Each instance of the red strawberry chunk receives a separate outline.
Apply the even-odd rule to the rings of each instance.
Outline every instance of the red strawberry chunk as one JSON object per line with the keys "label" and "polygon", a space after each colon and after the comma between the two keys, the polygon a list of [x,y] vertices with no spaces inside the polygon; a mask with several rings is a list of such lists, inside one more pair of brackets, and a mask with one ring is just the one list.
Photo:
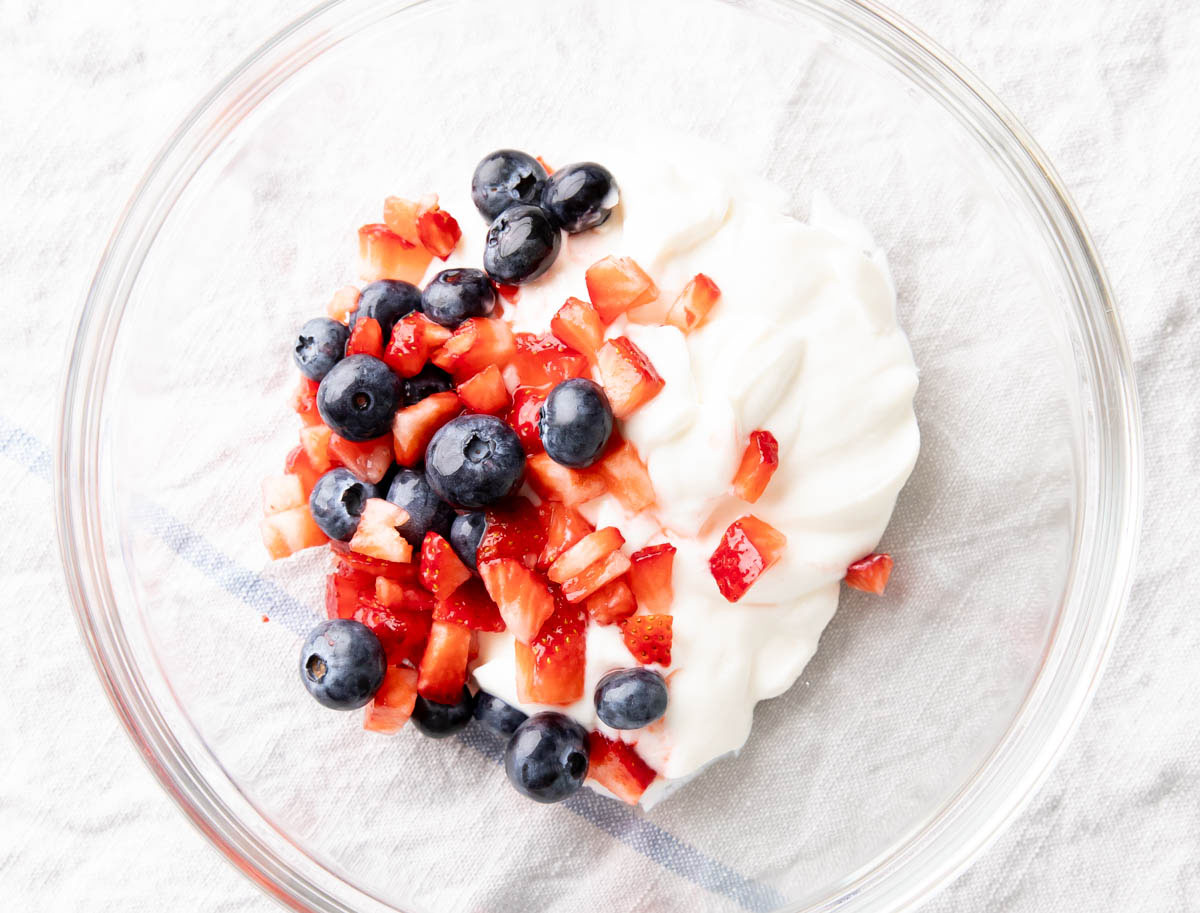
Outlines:
{"label": "red strawberry chunk", "polygon": [[370,282],[382,279],[393,279],[416,283],[420,282],[433,255],[422,246],[408,241],[392,231],[384,224],[363,225],[358,231],[359,247],[359,275],[365,281]]}
{"label": "red strawberry chunk", "polygon": [[343,324],[347,324],[349,314],[357,308],[360,292],[355,286],[350,285],[341,288],[334,293],[327,307],[327,316]]}
{"label": "red strawberry chunk", "polygon": [[300,431],[300,446],[304,451],[309,464],[314,470],[323,474],[332,467],[332,460],[329,449],[333,432],[323,424],[315,424],[302,427]]}
{"label": "red strawberry chunk", "polygon": [[560,597],[555,599],[554,613],[545,621],[536,637],[526,645],[519,642],[515,643],[516,653],[518,697],[523,702],[564,705],[575,702],[583,697],[586,662],[586,636],[588,616],[583,607],[571,605]]}
{"label": "red strawberry chunk", "polygon": [[316,403],[316,398],[319,382],[301,376],[292,396],[291,402],[293,410],[298,413],[305,424],[319,424],[323,421],[319,415]]}
{"label": "red strawberry chunk", "polygon": [[501,373],[495,365],[490,366],[458,385],[457,391],[460,398],[469,411],[478,413],[498,415],[508,410],[511,405],[511,399]]}
{"label": "red strawberry chunk", "polygon": [[451,331],[429,320],[422,314],[414,312],[407,315],[395,324],[387,347],[381,359],[402,377],[413,377],[423,369],[431,356],[450,338]]}
{"label": "red strawberry chunk", "polygon": [[527,567],[533,567],[546,542],[545,531],[538,511],[528,499],[518,495],[488,509],[485,514],[485,531],[477,549],[477,563],[502,558],[511,558],[519,561]]}
{"label": "red strawberry chunk", "polygon": [[490,596],[496,604],[507,627],[518,641],[530,643],[555,609],[555,601],[544,578],[517,560],[506,558],[481,562],[479,566],[480,575]]}
{"label": "red strawberry chunk", "polygon": [[381,498],[370,498],[365,503],[355,532],[349,543],[351,550],[370,557],[397,563],[411,562],[412,546],[399,534],[398,528],[408,522],[409,516],[403,509]]}
{"label": "red strawberry chunk", "polygon": [[554,170],[540,155],[535,156],[535,160],[542,165],[548,176],[549,175],[553,174]]}
{"label": "red strawberry chunk", "polygon": [[346,567],[340,567],[333,573],[326,576],[326,612],[328,618],[353,618],[360,605],[373,599],[375,591],[375,579],[368,574]]}
{"label": "red strawberry chunk", "polygon": [[310,495],[317,482],[326,470],[317,468],[311,461],[303,446],[298,446],[289,452],[285,460],[285,472],[300,477],[305,499]]}
{"label": "red strawberry chunk", "polygon": [[733,482],[733,490],[736,495],[747,502],[754,503],[760,498],[779,465],[779,453],[778,442],[771,432],[763,430],[755,430],[751,435]]}
{"label": "red strawberry chunk", "polygon": [[418,585],[418,567],[410,563],[400,563],[374,558],[352,551],[347,543],[331,539],[330,546],[335,558],[335,566],[339,568],[344,567],[375,576],[383,576],[396,581]]}
{"label": "red strawberry chunk", "polygon": [[722,595],[731,603],[740,600],[759,577],[779,560],[786,545],[786,536],[753,515],[747,515],[731,524],[710,559],[710,570]]}
{"label": "red strawberry chunk", "polygon": [[306,504],[267,516],[261,521],[260,530],[264,544],[272,559],[276,559],[285,557],[303,549],[324,544],[329,540],[313,520]]}
{"label": "red strawberry chunk", "polygon": [[363,725],[365,730],[388,734],[397,733],[410,718],[414,708],[417,695],[418,672],[414,669],[391,665],[386,670],[383,682],[365,711]]}
{"label": "red strawberry chunk", "polygon": [[364,317],[357,320],[350,334],[345,351],[346,356],[357,354],[364,354],[381,359],[384,351],[384,343],[382,330],[378,321],[373,318]]}
{"label": "red strawberry chunk", "polygon": [[374,484],[380,482],[393,463],[393,439],[391,435],[363,442],[353,442],[331,433],[328,446],[330,455],[361,480]]}
{"label": "red strawberry chunk", "polygon": [[636,806],[647,788],[656,779],[657,774],[636,752],[633,746],[619,740],[610,740],[598,731],[589,733],[589,763],[588,778],[597,782],[627,804]]}
{"label": "red strawberry chunk", "polygon": [[654,505],[656,499],[652,482],[645,464],[634,445],[614,434],[603,458],[596,467],[608,490],[630,513],[638,513]]}
{"label": "red strawberry chunk", "polygon": [[449,598],[458,588],[471,579],[472,573],[458,557],[448,541],[436,532],[429,531],[423,541],[420,559],[420,573],[422,585],[440,601]]}
{"label": "red strawberry chunk", "polygon": [[655,300],[658,295],[658,290],[654,283],[635,261],[627,257],[609,256],[589,267],[585,274],[585,280],[591,302],[605,325],[610,324],[619,316],[632,307],[640,306]]}
{"label": "red strawberry chunk", "polygon": [[434,620],[455,622],[475,631],[481,631],[497,633],[505,630],[506,626],[498,608],[479,579],[472,578],[458,588],[447,598],[436,603],[433,610]]}
{"label": "red strawberry chunk", "polygon": [[382,608],[375,600],[366,599],[360,601],[353,618],[371,629],[381,641],[389,665],[409,665],[415,668],[419,666],[426,651],[432,624],[430,613]]}
{"label": "red strawberry chunk", "polygon": [[307,505],[307,498],[304,493],[302,480],[298,475],[286,474],[279,476],[264,478],[261,484],[263,511],[265,517],[287,510]]}
{"label": "red strawberry chunk", "polygon": [[515,344],[512,332],[508,324],[502,320],[485,318],[471,318],[460,325],[432,357],[432,363],[454,375],[456,381],[467,379],[490,365],[503,366],[509,363],[515,353]]}
{"label": "red strawberry chunk", "polygon": [[460,413],[462,404],[456,394],[448,391],[431,395],[420,401],[397,412],[393,420],[393,437],[395,461],[410,468],[423,460],[428,446],[437,431]]}
{"label": "red strawberry chunk", "polygon": [[546,543],[537,562],[537,568],[544,570],[554,563],[560,555],[583,538],[593,532],[591,524],[575,510],[564,504],[553,501],[544,501],[539,510],[546,537]]}
{"label": "red strawberry chunk", "polygon": [[427,645],[420,662],[417,688],[420,695],[430,701],[447,704],[456,703],[466,682],[472,631],[464,626],[446,621],[434,621],[431,626]]}
{"label": "red strawberry chunk", "polygon": [[587,376],[589,371],[588,358],[571,350],[549,335],[538,336],[530,333],[519,333],[514,336],[515,351],[511,363],[516,370],[522,386],[538,388],[551,388],[566,379]]}
{"label": "red strawberry chunk", "polygon": [[578,602],[629,570],[631,561],[619,550],[625,541],[616,527],[608,527],[585,537],[567,550],[552,564],[547,573],[550,580],[561,585],[564,596],[571,602]]}
{"label": "red strawberry chunk", "polygon": [[637,603],[633,591],[624,579],[618,578],[601,587],[587,597],[585,604],[589,616],[599,624],[606,625],[617,624],[637,611]]}
{"label": "red strawberry chunk", "polygon": [[595,361],[597,352],[603,342],[604,326],[597,311],[589,302],[571,296],[551,320],[551,332],[567,346],[582,354],[591,362]]}
{"label": "red strawberry chunk", "polygon": [[543,452],[544,448],[537,429],[539,414],[547,396],[535,389],[521,387],[514,392],[512,408],[506,420],[515,430],[527,455],[531,456]]}
{"label": "red strawberry chunk", "polygon": [[671,649],[673,637],[673,619],[671,615],[663,614],[633,615],[622,623],[622,636],[626,647],[639,663],[669,666],[671,662]]}
{"label": "red strawberry chunk", "polygon": [[673,570],[676,548],[668,543],[643,548],[632,555],[629,579],[632,590],[641,606],[650,614],[664,614],[669,612],[673,599]]}
{"label": "red strawberry chunk", "polygon": [[391,611],[417,612],[432,613],[435,603],[434,596],[422,587],[407,581],[399,581],[382,576],[374,578],[374,598],[382,607]]}
{"label": "red strawberry chunk", "polygon": [[539,453],[527,458],[527,480],[541,498],[560,502],[570,507],[576,507],[604,494],[606,487],[602,476],[595,469],[573,469],[557,463],[544,453]]}
{"label": "red strawberry chunk", "polygon": [[435,204],[432,208],[420,212],[417,217],[416,224],[420,241],[427,251],[443,260],[447,259],[457,245],[462,235],[461,228],[453,217]]}
{"label": "red strawberry chunk", "polygon": [[419,208],[419,203],[398,197],[390,196],[385,199],[383,208],[384,222],[388,229],[410,243],[416,245],[420,243],[417,227],[417,219]]}
{"label": "red strawberry chunk", "polygon": [[844,581],[847,585],[860,590],[878,595],[883,595],[892,570],[894,562],[888,553],[873,553],[849,565]]}
{"label": "red strawberry chunk", "polygon": [[668,312],[666,322],[687,333],[697,328],[702,324],[720,296],[720,289],[709,277],[702,273],[696,275],[685,287]]}
{"label": "red strawberry chunk", "polygon": [[666,384],[646,355],[628,338],[622,336],[606,341],[598,353],[598,369],[615,416],[623,420],[658,394]]}

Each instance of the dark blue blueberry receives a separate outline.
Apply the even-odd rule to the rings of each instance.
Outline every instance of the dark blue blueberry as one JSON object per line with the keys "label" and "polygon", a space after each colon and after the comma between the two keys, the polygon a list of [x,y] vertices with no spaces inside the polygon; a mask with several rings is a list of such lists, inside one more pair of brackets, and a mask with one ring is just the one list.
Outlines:
{"label": "dark blue blueberry", "polygon": [[668,690],[666,682],[660,674],[651,670],[639,668],[629,668],[608,673],[598,682],[594,696],[597,713],[601,721],[612,728],[624,730],[639,729],[649,725],[663,716],[668,705]]}
{"label": "dark blue blueberry", "polygon": [[429,319],[452,330],[468,318],[491,316],[496,302],[495,291],[486,274],[481,270],[466,268],[442,270],[428,283],[422,295],[422,309]]}
{"label": "dark blue blueberry", "polygon": [[357,529],[361,513],[366,500],[379,496],[375,486],[360,480],[349,470],[344,468],[336,468],[324,474],[315,485],[309,499],[309,508],[314,520],[324,533],[333,539],[348,541]]}
{"label": "dark blue blueberry", "polygon": [[353,710],[369,702],[382,683],[386,668],[386,656],[378,637],[364,625],[351,619],[333,619],[317,625],[310,633],[300,654],[299,665],[300,675],[309,693],[324,706],[340,710]]}
{"label": "dark blue blueberry", "polygon": [[500,419],[485,415],[465,415],[452,420],[438,431],[427,448],[425,463],[426,477],[434,492],[445,501],[462,509],[472,510],[485,507],[512,493],[520,483],[525,467],[525,454],[515,431]]}
{"label": "dark blue blueberry", "polygon": [[419,373],[403,381],[404,405],[412,405],[435,393],[446,392],[454,389],[454,384],[451,375],[440,368],[430,364],[421,369]]}
{"label": "dark blue blueberry", "polygon": [[541,206],[562,229],[572,234],[594,228],[604,223],[619,202],[619,189],[612,174],[602,166],[590,161],[566,166],[551,175],[543,188],[540,200]]}
{"label": "dark blue blueberry", "polygon": [[510,737],[528,717],[524,712],[508,704],[499,698],[484,691],[479,691],[475,697],[474,718],[492,732],[506,738]]}
{"label": "dark blue blueberry", "polygon": [[474,701],[469,689],[464,686],[458,701],[453,704],[442,704],[430,701],[418,695],[412,715],[412,720],[424,735],[434,738],[444,738],[464,728],[472,718]]}
{"label": "dark blue blueberry", "polygon": [[520,203],[536,203],[539,199],[547,174],[544,167],[534,158],[525,153],[509,149],[502,149],[491,153],[479,162],[472,177],[471,192],[473,201],[485,220],[491,221],[508,207]]}
{"label": "dark blue blueberry", "polygon": [[459,558],[471,568],[477,569],[477,550],[486,528],[486,515],[482,512],[472,512],[456,516],[451,526],[449,541]]}
{"label": "dark blue blueberry", "polygon": [[368,284],[361,292],[356,309],[349,314],[349,325],[352,329],[359,317],[375,318],[379,322],[383,335],[383,342],[387,344],[393,327],[398,320],[421,307],[421,291],[410,283],[398,280],[381,280]]}
{"label": "dark blue blueberry", "polygon": [[529,205],[518,205],[509,208],[496,217],[488,231],[484,255],[484,269],[497,283],[516,285],[536,279],[548,270],[558,255],[561,245],[561,233],[540,207]]}
{"label": "dark blue blueberry", "polygon": [[293,359],[303,375],[316,381],[322,380],[335,364],[342,360],[349,334],[347,327],[327,317],[318,317],[310,320],[303,325],[297,338],[293,354]]}
{"label": "dark blue blueberry", "polygon": [[539,802],[550,803],[565,799],[581,787],[589,768],[587,731],[579,724],[560,713],[542,712],[531,717],[517,728],[507,747],[505,754],[505,770],[512,785],[521,793]]}
{"label": "dark blue blueberry", "polygon": [[593,464],[601,455],[610,437],[613,426],[613,415],[610,403],[603,389],[593,381],[582,378],[573,378],[562,382],[552,390],[539,413],[538,432],[547,454],[557,463],[573,468],[584,468]]}
{"label": "dark blue blueberry", "polygon": [[410,469],[402,469],[397,472],[387,492],[387,499],[408,512],[409,520],[397,530],[415,548],[419,548],[428,532],[433,531],[444,537],[449,537],[455,514],[451,507],[439,499],[428,483],[424,475]]}
{"label": "dark blue blueberry", "polygon": [[323,421],[338,435],[349,440],[359,442],[381,437],[391,431],[393,417],[400,400],[401,387],[398,377],[380,360],[366,354],[356,354],[343,359],[334,366],[320,383],[317,395],[318,411]]}

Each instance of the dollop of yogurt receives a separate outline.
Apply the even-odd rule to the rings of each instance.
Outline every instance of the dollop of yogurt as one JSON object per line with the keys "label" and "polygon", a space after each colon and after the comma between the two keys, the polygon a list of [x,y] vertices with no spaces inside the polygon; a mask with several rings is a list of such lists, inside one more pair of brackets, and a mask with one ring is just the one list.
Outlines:
{"label": "dollop of yogurt", "polygon": [[[608,327],[607,336],[626,335],[644,351],[666,383],[661,393],[625,422],[622,432],[645,460],[657,495],[657,507],[633,517],[610,495],[584,505],[581,512],[596,526],[618,526],[630,551],[665,540],[678,548],[674,566],[673,641],[667,714],[645,730],[617,733],[598,723],[591,694],[604,673],[636,664],[615,626],[588,626],[585,697],[571,706],[552,708],[520,703],[516,694],[513,639],[509,634],[483,634],[474,676],[479,686],[529,713],[551,708],[630,743],[661,776],[642,801],[649,803],[715,759],[740,748],[749,736],[755,703],[787,691],[816,651],[820,634],[836,610],[844,569],[877,546],[918,454],[919,436],[913,405],[918,376],[907,337],[897,323],[895,293],[885,257],[865,230],[816,197],[808,224],[785,215],[783,191],[713,157],[691,153],[675,158],[602,159],[619,183],[622,201],[605,226],[564,239],[563,251],[547,275],[521,288],[519,303],[506,306],[505,317],[517,331],[543,333],[568,296],[587,299],[586,268],[608,254],[633,257],[660,287],[660,301]],[[786,554],[734,605],[723,599],[707,564],[729,523],[751,512],[787,536]],[[747,505],[729,492],[750,431],[768,429],[779,441],[780,465],[759,503]],[[688,335],[654,322],[695,273],[710,275],[722,293],[704,325]],[[442,200],[463,221],[464,239],[447,265],[436,261],[430,274],[448,266],[478,266],[485,233],[468,198]]]}

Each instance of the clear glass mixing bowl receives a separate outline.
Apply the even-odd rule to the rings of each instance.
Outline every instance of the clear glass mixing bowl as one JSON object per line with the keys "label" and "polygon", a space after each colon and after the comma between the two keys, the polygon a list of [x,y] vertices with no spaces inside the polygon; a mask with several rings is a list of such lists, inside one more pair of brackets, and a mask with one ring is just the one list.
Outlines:
{"label": "clear glass mixing bowl", "polygon": [[[83,633],[120,718],[162,785],[223,854],[281,902],[300,911],[567,911],[594,910],[907,910],[959,871],[1024,803],[1073,728],[1102,669],[1128,585],[1140,510],[1139,426],[1129,360],[1101,268],[1078,216],[1039,150],[991,95],[925,38],[873,3],[848,0],[513,0],[486,2],[345,0],[321,6],[260,49],[192,113],[142,182],[110,242],[81,315],[65,388],[56,474],[61,552]],[[588,157],[591,142],[646,144],[662,128],[714,141],[787,190],[800,217],[817,188],[870,228],[889,254],[922,380],[917,402],[924,450],[885,540],[899,567],[884,601],[848,594],[814,661],[787,695],[761,705],[749,745],[646,814],[591,796],[548,809],[514,798],[494,764],[498,747],[477,734],[447,743],[367,736],[351,716],[322,713],[295,682],[297,636],[320,609],[319,572],[303,559],[268,568],[257,537],[258,485],[294,443],[288,335],[351,275],[354,227],[376,219],[383,195],[420,193],[462,179],[487,149],[510,144],[557,157]]]}

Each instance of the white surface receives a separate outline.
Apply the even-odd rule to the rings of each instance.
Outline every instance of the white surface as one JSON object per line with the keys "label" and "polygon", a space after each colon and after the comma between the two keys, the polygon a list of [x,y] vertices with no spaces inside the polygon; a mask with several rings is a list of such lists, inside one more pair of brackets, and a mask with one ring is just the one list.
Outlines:
{"label": "white surface", "polygon": [[[1200,455],[1195,386],[1200,369],[1200,104],[1200,8],[1190,0],[999,0],[993,3],[902,0],[898,8],[967,63],[1000,95],[1040,141],[1078,201],[1108,267],[1137,362],[1147,433],[1148,504],[1139,573],[1126,623],[1097,699],[1065,757],[1033,803],[986,855],[926,909],[940,913],[1038,913],[1051,910],[1180,911],[1200,909],[1200,702],[1200,616],[1195,607]],[[0,497],[5,524],[2,564],[8,629],[6,724],[0,731],[0,891],[13,909],[266,911],[274,906],[205,846],[141,767],[96,684],[68,612],[53,545],[46,455],[53,433],[56,368],[71,315],[129,189],[185,108],[248,51],[307,5],[295,2],[158,4],[137,0],[75,4],[14,0],[0,5],[0,227],[0,270],[7,321],[0,342],[6,384],[0,398],[0,443],[7,482]]]}

